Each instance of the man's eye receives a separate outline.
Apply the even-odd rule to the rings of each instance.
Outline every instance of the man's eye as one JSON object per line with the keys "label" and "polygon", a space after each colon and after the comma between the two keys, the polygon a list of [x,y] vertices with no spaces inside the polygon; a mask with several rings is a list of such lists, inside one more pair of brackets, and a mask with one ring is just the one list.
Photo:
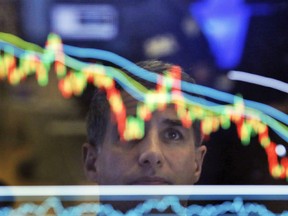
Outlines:
{"label": "man's eye", "polygon": [[170,140],[177,141],[183,139],[183,135],[177,130],[173,129],[168,129],[166,132],[165,130],[164,137],[166,140]]}

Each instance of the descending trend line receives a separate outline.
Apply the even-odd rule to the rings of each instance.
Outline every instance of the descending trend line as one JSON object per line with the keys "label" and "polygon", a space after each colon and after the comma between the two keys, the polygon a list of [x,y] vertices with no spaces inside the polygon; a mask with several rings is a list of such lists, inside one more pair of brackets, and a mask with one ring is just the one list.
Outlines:
{"label": "descending trend line", "polygon": [[[147,80],[151,82],[157,83],[157,74],[153,73],[138,66],[126,59],[122,57],[110,52],[97,49],[75,47],[67,45],[64,45],[64,50],[68,55],[85,58],[90,58],[99,59],[112,62],[127,70],[131,72],[138,77]],[[207,87],[182,81],[182,89],[185,91],[212,98],[224,102],[229,103],[233,103],[238,96],[223,92]],[[269,106],[259,103],[247,100],[243,100],[245,104],[249,104],[252,108],[259,109],[264,112],[268,111],[269,115],[279,120],[285,122],[283,123],[288,124],[288,116]]]}
{"label": "descending trend line", "polygon": [[[157,83],[158,77],[159,75],[152,72],[146,70],[138,66],[126,59],[111,52],[102,50],[86,48],[81,48],[64,45],[64,51],[73,56],[85,58],[91,58],[103,60],[112,62],[118,65],[123,68],[133,72],[137,76],[143,79],[145,79],[151,82]],[[207,87],[182,81],[182,89],[188,92],[197,94],[203,96],[208,97],[227,103],[234,103],[234,101],[239,99],[239,96],[220,91]],[[249,100],[243,99],[243,102],[249,107],[254,108],[261,111],[278,120],[283,122],[284,124],[288,124],[288,117],[287,115],[272,107],[264,104]],[[66,61],[65,60],[66,65],[79,71],[85,67],[91,66],[91,63],[85,63],[65,55]],[[5,51],[10,53],[12,55],[14,50],[14,54],[19,58],[26,52],[16,47],[12,47],[15,49],[9,49]],[[115,68],[105,66],[108,75],[112,75],[115,79],[119,78],[119,70],[115,72]],[[42,54],[30,52],[40,58]],[[6,43],[0,42],[1,47],[3,50],[3,45],[9,45]],[[122,87],[127,87],[129,86],[122,83]],[[59,59],[54,60],[59,62]],[[97,73],[96,71],[93,72]]]}
{"label": "descending trend line", "polygon": [[[64,97],[69,98],[73,96],[81,95],[86,87],[90,83],[106,92],[109,104],[117,122],[118,130],[121,137],[126,140],[144,137],[143,124],[151,118],[151,113],[158,109],[163,109],[164,104],[175,104],[175,109],[179,118],[185,127],[190,127],[194,121],[200,121],[202,133],[207,136],[221,128],[228,129],[233,122],[236,126],[238,135],[244,145],[249,144],[251,136],[258,135],[260,145],[266,150],[271,175],[276,178],[288,178],[288,157],[283,157],[279,159],[276,150],[276,144],[270,140],[268,126],[273,130],[284,140],[288,142],[288,116],[273,107],[254,101],[246,100],[239,96],[223,92],[207,87],[181,81],[181,70],[179,66],[174,66],[162,75],[155,74],[140,67],[122,57],[107,51],[95,49],[74,47],[67,45],[63,45],[60,37],[54,34],[49,34],[45,49],[24,41],[14,36],[8,37],[8,34],[0,34],[0,50],[2,50],[0,57],[0,80],[7,79],[11,85],[17,85],[25,80],[27,76],[35,75],[40,86],[47,86],[49,72],[54,69],[59,80],[58,87]],[[126,108],[123,102],[120,92],[116,87],[117,82],[122,88],[139,101],[137,108],[137,117],[126,116]],[[148,89],[135,79],[122,71],[127,70],[134,76],[155,84],[155,89]],[[111,62],[123,70],[98,63],[82,62],[81,58],[87,58]],[[209,98],[220,102],[218,103],[207,100]],[[206,100],[198,96],[205,96]]]}

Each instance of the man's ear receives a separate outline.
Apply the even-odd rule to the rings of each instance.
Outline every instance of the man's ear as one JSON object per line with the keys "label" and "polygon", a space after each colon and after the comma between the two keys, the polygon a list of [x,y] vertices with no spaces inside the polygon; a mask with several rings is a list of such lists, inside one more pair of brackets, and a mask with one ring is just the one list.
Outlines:
{"label": "man's ear", "polygon": [[196,147],[195,158],[196,167],[195,172],[195,180],[194,184],[195,183],[199,180],[201,174],[203,161],[207,150],[207,147],[203,145],[202,145],[198,147]]}
{"label": "man's ear", "polygon": [[97,182],[98,176],[97,178],[98,174],[96,164],[98,153],[96,147],[88,143],[84,143],[82,147],[82,153],[84,168],[86,176],[88,179],[94,182]]}

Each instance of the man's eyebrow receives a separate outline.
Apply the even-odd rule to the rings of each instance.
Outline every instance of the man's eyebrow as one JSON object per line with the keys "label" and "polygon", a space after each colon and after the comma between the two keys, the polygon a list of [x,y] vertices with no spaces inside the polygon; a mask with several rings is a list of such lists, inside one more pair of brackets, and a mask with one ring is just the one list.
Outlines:
{"label": "man's eyebrow", "polygon": [[170,126],[179,126],[183,127],[183,126],[182,122],[178,119],[165,119],[161,122],[164,124],[166,124]]}

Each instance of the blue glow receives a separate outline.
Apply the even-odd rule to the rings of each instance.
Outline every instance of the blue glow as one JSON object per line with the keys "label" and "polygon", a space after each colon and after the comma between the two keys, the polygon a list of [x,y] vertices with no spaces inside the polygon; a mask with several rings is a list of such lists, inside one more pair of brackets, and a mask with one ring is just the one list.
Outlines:
{"label": "blue glow", "polygon": [[190,9],[192,13],[199,25],[202,30],[206,36],[209,43],[211,49],[216,59],[218,66],[224,69],[232,68],[238,64],[241,59],[244,44],[248,26],[251,15],[251,9],[243,4],[243,0],[231,0],[227,1],[211,0],[206,0],[198,3],[192,4]]}
{"label": "blue glow", "polygon": [[83,58],[90,58],[99,59],[111,62],[131,72],[133,71],[134,74],[139,77],[144,79],[149,80],[152,82],[157,83],[158,75],[155,74],[140,67],[128,60],[114,53],[108,51],[97,49],[87,48],[83,48],[67,45],[63,45],[64,51],[67,55],[75,56]]}
{"label": "blue glow", "polygon": [[20,205],[17,209],[5,208],[0,208],[0,212],[1,216],[16,215],[25,215],[29,214],[38,215],[46,215],[50,209],[53,209],[56,215],[66,216],[75,215],[82,215],[86,213],[92,214],[109,215],[121,216],[125,215],[134,216],[142,215],[146,213],[150,213],[153,209],[157,209],[160,212],[164,212],[167,208],[171,206],[172,211],[177,215],[224,215],[228,214],[245,215],[277,215],[286,216],[288,215],[288,211],[284,211],[279,214],[274,213],[268,210],[266,206],[255,203],[244,203],[243,198],[237,197],[232,201],[227,201],[217,205],[213,205],[209,204],[205,206],[197,205],[191,205],[186,208],[180,204],[179,199],[175,196],[167,196],[160,200],[152,199],[148,200],[134,208],[130,210],[125,214],[113,208],[113,205],[103,205],[96,203],[83,203],[76,206],[64,208],[59,198],[54,197],[50,197],[40,205],[38,205],[31,203],[27,203]]}

